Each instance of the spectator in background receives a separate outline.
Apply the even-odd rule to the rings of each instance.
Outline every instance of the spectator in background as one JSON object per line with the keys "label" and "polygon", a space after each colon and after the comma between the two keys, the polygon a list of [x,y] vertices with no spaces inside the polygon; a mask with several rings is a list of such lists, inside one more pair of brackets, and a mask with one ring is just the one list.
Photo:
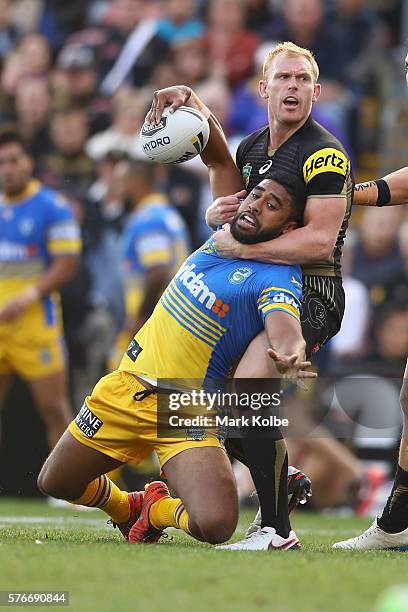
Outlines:
{"label": "spectator in background", "polygon": [[269,0],[244,0],[245,14],[246,15],[245,24],[246,29],[254,31],[258,33],[263,30],[266,24],[272,21],[273,17],[272,4]]}
{"label": "spectator in background", "polygon": [[39,77],[30,77],[22,80],[17,86],[15,102],[16,118],[19,127],[19,131],[27,148],[34,159],[34,163],[42,156],[47,155],[52,147],[48,127],[49,115],[51,107],[51,100],[47,78]]}
{"label": "spectator in background", "polygon": [[342,42],[348,56],[346,77],[348,84],[360,92],[366,93],[373,79],[377,77],[379,67],[384,60],[385,42],[385,28],[367,0],[337,0],[335,12],[330,17],[339,25]]}
{"label": "spectator in background", "polygon": [[86,107],[88,112],[90,131],[94,133],[107,128],[109,124],[109,114],[110,108],[109,101],[97,95],[98,78],[95,51],[91,45],[77,42],[65,45],[58,56],[55,68],[52,73],[52,85],[56,107],[61,108],[71,105]]}
{"label": "spectator in background", "polygon": [[259,79],[258,75],[262,73],[263,62],[266,55],[270,49],[274,47],[274,42],[265,42],[258,47],[254,57],[254,75],[247,80],[239,84],[235,89],[229,118],[231,130],[238,135],[245,136],[263,127],[268,121],[267,109],[262,99],[259,95]]}
{"label": "spectator in background", "polygon": [[158,34],[163,38],[171,45],[182,41],[186,39],[196,38],[203,34],[205,28],[203,22],[196,17],[196,12],[197,4],[195,0],[165,0],[164,5],[164,17],[159,21],[158,30]]}
{"label": "spectator in background", "polygon": [[12,21],[12,0],[0,0],[0,59],[2,61],[15,45],[19,35],[19,31]]}
{"label": "spectator in background", "polygon": [[169,47],[167,43],[158,33],[158,21],[151,18],[151,4],[146,0],[111,0],[105,15],[107,26],[104,31],[104,41],[99,51],[99,58],[101,90],[104,95],[112,95],[125,81],[137,87],[145,85],[149,80],[153,70],[168,53]]}
{"label": "spectator in background", "polygon": [[245,8],[243,0],[210,0],[207,11],[208,21],[208,29],[203,38],[207,60],[210,64],[212,73],[216,76],[222,76],[226,78],[230,86],[234,87],[237,83],[251,74],[254,54],[261,41],[259,36],[245,28]]}
{"label": "spectator in background", "polygon": [[119,180],[118,173],[114,171],[117,163],[127,158],[127,154],[122,151],[117,151],[113,150],[108,152],[105,156],[97,162],[97,179],[91,186],[88,192],[88,198],[91,203],[95,204],[104,223],[107,226],[113,231],[117,238],[122,234],[123,228],[128,212],[128,208],[121,181]]}
{"label": "spectator in background", "polygon": [[209,62],[204,39],[185,39],[173,44],[172,51],[174,60],[173,64],[177,75],[177,79],[187,83],[189,86],[193,87],[208,77],[213,67]]}
{"label": "spectator in background", "polygon": [[47,38],[39,34],[33,32],[25,35],[18,44],[18,53],[20,57],[20,63],[21,69],[20,78],[24,78],[26,76],[47,76],[51,66],[51,50]]}
{"label": "spectator in background", "polygon": [[53,51],[58,51],[63,45],[66,39],[71,32],[80,30],[85,26],[86,10],[85,6],[89,3],[82,0],[13,0],[13,16],[16,24],[25,32],[37,31],[47,38]]}
{"label": "spectator in background", "polygon": [[345,292],[345,310],[341,327],[338,333],[331,341],[329,346],[330,352],[334,359],[346,359],[349,357],[359,357],[364,354],[367,348],[367,335],[370,317],[370,302],[368,290],[362,282],[351,275],[352,257],[352,250],[348,244],[350,240],[349,234],[343,249],[342,268],[343,285]]}
{"label": "spectator in background", "polygon": [[134,151],[137,146],[139,133],[144,121],[147,104],[147,99],[143,93],[139,90],[123,87],[116,92],[112,100],[112,122],[109,128],[102,132],[96,134],[87,141],[86,148],[87,153],[93,160],[99,160],[106,156],[108,152],[114,150],[126,152],[130,154]]}
{"label": "spectator in background", "polygon": [[73,107],[55,111],[52,117],[50,125],[50,133],[53,149],[39,160],[39,174],[44,182],[51,186],[56,186],[63,190],[69,190],[71,186],[85,194],[90,186],[94,176],[94,163],[85,152],[85,145],[89,131],[87,113],[84,109]]}
{"label": "spectator in background", "polygon": [[3,95],[14,96],[16,92],[17,87],[21,80],[28,77],[40,77],[47,78],[51,65],[51,55],[49,45],[47,39],[36,33],[31,33],[24,36],[16,47],[6,56],[1,76],[1,87]]}
{"label": "spectator in background", "polygon": [[389,304],[380,309],[374,320],[373,331],[375,343],[373,352],[371,358],[373,365],[377,363],[376,371],[380,370],[384,374],[398,378],[403,376],[408,350],[408,308],[393,304]]}
{"label": "spectator in background", "polygon": [[110,354],[118,333],[123,325],[124,315],[124,292],[121,268],[120,250],[116,234],[104,220],[96,203],[86,202],[81,195],[77,197],[73,190],[67,195],[81,229],[83,248],[77,273],[61,291],[64,327],[69,359],[70,382],[71,396],[75,411],[79,410],[85,396],[89,394],[99,378],[106,373]]}
{"label": "spectator in background", "polygon": [[401,211],[396,207],[387,207],[389,208],[365,209],[363,218],[360,228],[360,239],[355,246],[353,254],[352,276],[362,282],[369,289],[371,302],[375,307],[381,304],[392,297],[394,284],[405,279],[404,268],[402,259],[397,240],[397,232],[401,217]]}
{"label": "spectator in background", "polygon": [[99,212],[99,216],[103,219],[104,224],[111,229],[116,238],[119,238],[122,233],[125,220],[128,212],[123,189],[114,170],[117,163],[127,158],[127,154],[120,150],[112,150],[107,152],[104,156],[97,160],[96,164],[97,176],[96,180],[91,186],[88,192],[87,197],[91,205],[95,206]]}

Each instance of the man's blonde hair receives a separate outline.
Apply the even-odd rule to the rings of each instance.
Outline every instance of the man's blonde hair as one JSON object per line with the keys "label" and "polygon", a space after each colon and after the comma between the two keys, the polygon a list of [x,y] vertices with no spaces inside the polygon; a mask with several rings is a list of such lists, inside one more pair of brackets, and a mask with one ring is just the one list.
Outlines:
{"label": "man's blonde hair", "polygon": [[310,62],[315,82],[317,82],[319,75],[319,70],[318,65],[311,51],[305,48],[303,48],[291,42],[285,42],[277,44],[273,49],[271,49],[268,53],[265,58],[263,65],[263,75],[266,80],[267,74],[270,65],[276,56],[282,53],[293,55],[303,56]]}

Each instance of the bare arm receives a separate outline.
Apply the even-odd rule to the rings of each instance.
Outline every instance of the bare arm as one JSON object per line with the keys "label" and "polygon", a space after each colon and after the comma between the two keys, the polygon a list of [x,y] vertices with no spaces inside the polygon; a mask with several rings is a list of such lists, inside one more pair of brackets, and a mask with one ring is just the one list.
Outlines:
{"label": "bare arm", "polygon": [[305,352],[306,344],[302,335],[301,326],[299,320],[287,313],[278,310],[269,314],[265,321],[265,328],[271,348],[267,350],[269,355],[274,361],[278,371],[283,377],[292,378],[312,378],[316,377],[316,373],[305,370],[312,364],[305,360]]}
{"label": "bare arm", "polygon": [[315,197],[310,197],[307,201],[304,214],[304,226],[284,234],[273,240],[250,245],[242,244],[234,240],[229,232],[219,231],[214,236],[217,253],[222,257],[250,259],[266,262],[295,264],[300,263],[304,264],[317,261],[326,261],[331,257],[346,209],[346,198],[338,197],[323,198]]}
{"label": "bare arm", "polygon": [[163,111],[166,106],[170,106],[170,112],[174,112],[179,107],[185,105],[190,106],[202,112],[209,122],[210,128],[209,140],[201,155],[202,160],[208,169],[213,199],[233,193],[243,189],[243,185],[240,173],[236,166],[229,150],[227,141],[221,125],[205,104],[200,99],[191,88],[181,85],[154,91],[152,105],[145,119],[150,123],[159,123]]}
{"label": "bare arm", "polygon": [[167,266],[163,265],[159,265],[151,268],[146,272],[146,280],[144,290],[144,298],[137,314],[137,318],[128,320],[127,325],[128,330],[133,334],[135,334],[151,315],[160,296],[169,280],[169,270]]}
{"label": "bare arm", "polygon": [[[390,200],[386,205],[390,206],[397,205],[408,204],[408,166],[382,177],[383,179],[389,187],[390,193]],[[363,183],[356,184],[354,192],[354,204],[362,206],[376,206],[378,198],[378,185],[374,180]]]}
{"label": "bare arm", "polygon": [[12,321],[22,314],[30,305],[42,298],[59,289],[69,281],[75,272],[79,258],[75,255],[68,255],[55,258],[50,266],[40,278],[36,285],[31,285],[19,295],[14,298],[4,306],[0,313],[0,322]]}

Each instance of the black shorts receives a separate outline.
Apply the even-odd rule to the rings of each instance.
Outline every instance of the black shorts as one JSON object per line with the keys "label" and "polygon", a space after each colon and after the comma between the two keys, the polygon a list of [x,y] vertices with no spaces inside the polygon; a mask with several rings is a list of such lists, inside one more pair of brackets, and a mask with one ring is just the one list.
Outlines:
{"label": "black shorts", "polygon": [[303,335],[306,342],[306,352],[308,360],[315,353],[339,331],[344,313],[345,299],[341,278],[337,277],[330,277],[305,275],[303,278],[304,286],[303,290],[301,322]]}

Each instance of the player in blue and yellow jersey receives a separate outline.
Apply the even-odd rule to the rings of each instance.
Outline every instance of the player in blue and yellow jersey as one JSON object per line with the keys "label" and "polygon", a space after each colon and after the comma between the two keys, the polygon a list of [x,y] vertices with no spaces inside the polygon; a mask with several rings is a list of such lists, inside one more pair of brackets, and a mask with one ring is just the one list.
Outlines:
{"label": "player in blue and yellow jersey", "polygon": [[143,155],[143,159],[133,159],[120,162],[115,169],[122,183],[124,194],[131,204],[132,210],[124,230],[122,251],[125,270],[126,298],[126,329],[121,333],[117,344],[120,350],[116,366],[120,361],[123,353],[129,342],[129,334],[134,334],[150,316],[160,295],[174,274],[191,251],[186,225],[179,212],[171,205],[166,196],[155,189],[157,167]]}
{"label": "player in blue and yellow jersey", "polygon": [[[210,431],[199,439],[160,437],[157,426],[157,385],[164,385],[163,379],[196,379],[198,385],[212,379],[225,378],[251,341],[262,329],[266,329],[270,345],[269,352],[281,374],[303,377],[314,376],[304,369],[310,364],[304,361],[305,344],[300,327],[301,274],[299,266],[269,265],[255,262],[227,261],[216,255],[211,238],[203,247],[190,256],[176,274],[164,293],[150,318],[133,339],[118,370],[101,379],[79,413],[47,460],[39,476],[39,487],[48,494],[102,509],[109,514],[130,542],[156,542],[167,526],[179,527],[196,538],[212,543],[224,541],[230,537],[236,526],[238,505],[235,485],[230,465],[217,437]],[[272,239],[297,227],[303,212],[304,198],[299,197],[292,178],[283,173],[262,181],[252,190],[238,211],[231,229],[238,240],[250,242]],[[163,482],[146,485],[144,493],[121,492],[106,476],[107,472],[129,461],[140,461],[153,450],[157,451],[162,471],[179,497],[173,500]],[[287,455],[284,440],[278,435],[269,442],[275,449],[276,487],[276,517],[272,538],[274,548],[298,548],[298,540],[290,528],[287,503]]]}
{"label": "player in blue and yellow jersey", "polygon": [[81,246],[78,228],[66,200],[32,178],[32,162],[19,135],[12,126],[6,126],[0,133],[0,377],[0,407],[3,403],[13,374],[17,374],[27,382],[47,429],[48,439],[51,446],[55,444],[69,422],[71,415],[66,391],[63,346],[63,336],[57,291],[74,273]]}

